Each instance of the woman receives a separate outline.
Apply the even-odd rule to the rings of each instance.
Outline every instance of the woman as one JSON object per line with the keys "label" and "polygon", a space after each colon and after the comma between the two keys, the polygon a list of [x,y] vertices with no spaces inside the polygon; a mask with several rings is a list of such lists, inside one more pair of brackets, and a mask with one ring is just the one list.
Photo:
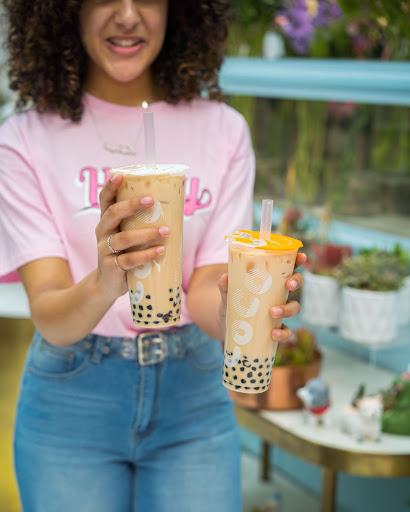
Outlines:
{"label": "woman", "polygon": [[[36,333],[28,354],[21,387],[15,429],[15,465],[23,512],[125,512],[129,511],[154,512],[237,512],[241,509],[239,444],[231,403],[221,381],[221,341],[224,337],[227,284],[225,234],[250,225],[255,161],[244,118],[222,103],[217,74],[220,67],[229,18],[226,1],[106,0],[50,0],[3,0],[8,15],[11,88],[17,91],[20,111],[0,128],[0,180],[1,214],[0,275],[17,269],[27,292]],[[162,256],[169,227],[134,230],[125,237],[118,230],[122,219],[153,204],[153,196],[115,203],[115,197],[122,178],[109,179],[109,168],[144,162],[141,103],[148,102],[155,115],[158,161],[188,164],[185,205],[182,315],[179,327],[162,331],[165,360],[151,364],[138,361],[142,331],[133,326],[124,271]],[[291,301],[274,313],[282,318],[295,315],[300,305]],[[275,340],[287,340],[291,331],[285,326],[271,333]],[[290,290],[302,285],[301,275],[294,274],[286,284]],[[153,248],[123,253],[126,249],[154,242]],[[304,263],[305,256],[300,254],[296,264]]]}

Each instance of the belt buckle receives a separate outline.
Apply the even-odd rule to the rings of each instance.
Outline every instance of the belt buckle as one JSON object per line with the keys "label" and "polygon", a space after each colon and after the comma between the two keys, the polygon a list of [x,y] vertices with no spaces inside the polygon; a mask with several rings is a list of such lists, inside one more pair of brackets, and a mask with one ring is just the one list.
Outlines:
{"label": "belt buckle", "polygon": [[[163,362],[168,353],[166,340],[162,332],[147,332],[146,333],[142,333],[137,337],[138,357],[139,364],[142,366],[151,365]],[[153,359],[152,356],[156,356]]]}

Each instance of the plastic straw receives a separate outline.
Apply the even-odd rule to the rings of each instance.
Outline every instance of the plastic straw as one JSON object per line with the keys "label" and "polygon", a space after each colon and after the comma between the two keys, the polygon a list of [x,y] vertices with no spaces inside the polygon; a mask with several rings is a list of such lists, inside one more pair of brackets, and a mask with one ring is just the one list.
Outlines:
{"label": "plastic straw", "polygon": [[154,119],[154,112],[144,112],[143,115],[144,130],[145,146],[145,150],[146,168],[151,169],[156,167],[156,155],[155,142]]}
{"label": "plastic straw", "polygon": [[273,200],[268,199],[262,201],[261,223],[260,224],[260,234],[259,238],[265,240],[270,240],[271,232],[272,220],[273,204]]}

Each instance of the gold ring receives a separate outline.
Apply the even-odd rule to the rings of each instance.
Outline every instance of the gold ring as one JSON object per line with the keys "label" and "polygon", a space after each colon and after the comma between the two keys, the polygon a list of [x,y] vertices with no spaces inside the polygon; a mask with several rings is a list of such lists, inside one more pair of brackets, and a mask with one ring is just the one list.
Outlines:
{"label": "gold ring", "polygon": [[118,259],[118,255],[116,255],[115,258],[115,263],[118,269],[123,272],[126,272],[126,270],[122,269],[119,265],[117,259]]}
{"label": "gold ring", "polygon": [[108,248],[109,248],[111,252],[116,254],[121,252],[121,251],[113,249],[110,244],[110,240],[111,238],[114,234],[114,233],[108,236],[110,237],[107,238],[107,242]]}

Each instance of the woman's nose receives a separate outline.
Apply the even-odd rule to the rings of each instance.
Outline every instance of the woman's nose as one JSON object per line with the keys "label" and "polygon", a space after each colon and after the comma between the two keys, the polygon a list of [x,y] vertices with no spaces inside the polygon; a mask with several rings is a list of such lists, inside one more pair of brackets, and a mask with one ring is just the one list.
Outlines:
{"label": "woman's nose", "polygon": [[124,26],[124,28],[128,30],[133,28],[140,20],[140,15],[138,6],[138,2],[134,0],[120,0],[116,3],[118,4],[115,16],[115,21],[119,24]]}

